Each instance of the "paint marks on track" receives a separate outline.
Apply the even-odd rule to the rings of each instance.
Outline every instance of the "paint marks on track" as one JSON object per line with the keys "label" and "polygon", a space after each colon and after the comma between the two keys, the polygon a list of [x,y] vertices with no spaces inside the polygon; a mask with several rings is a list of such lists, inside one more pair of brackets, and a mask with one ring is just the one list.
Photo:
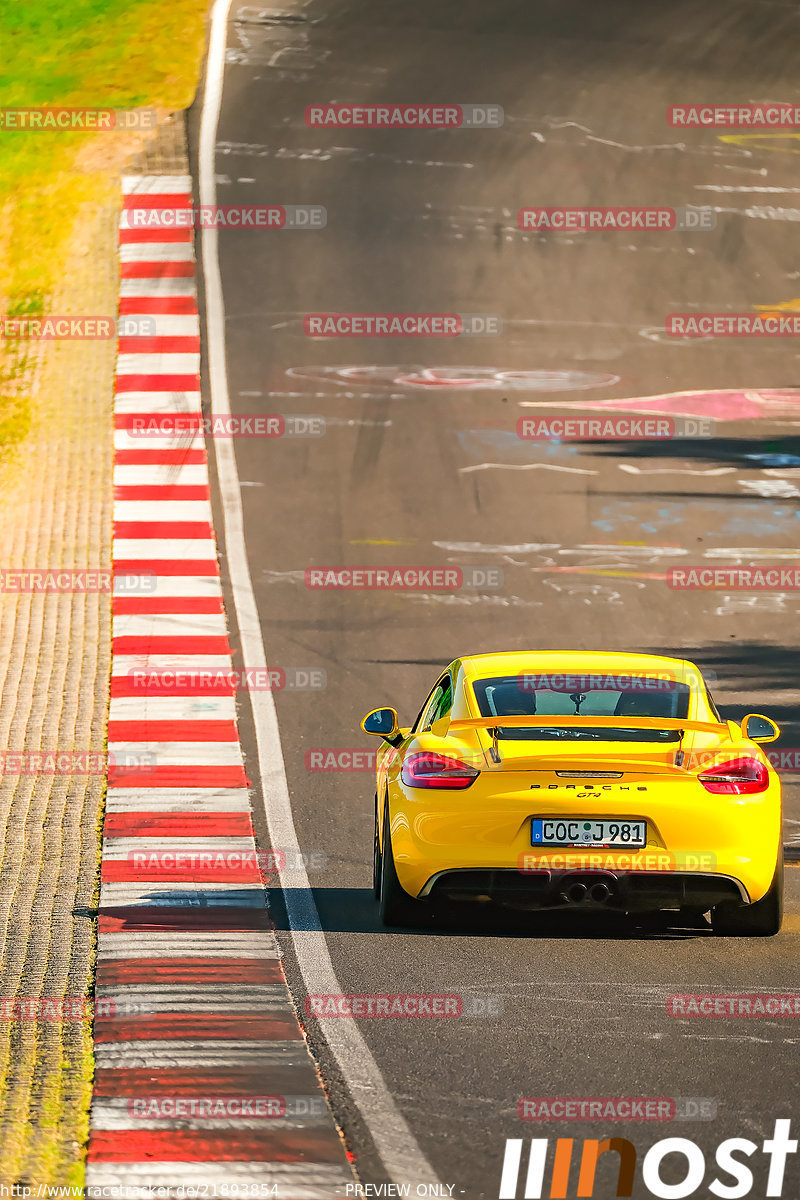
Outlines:
{"label": "paint marks on track", "polygon": [[577,443],[553,441],[538,442],[520,438],[515,429],[487,428],[473,428],[454,431],[460,449],[467,458],[479,461],[502,461],[510,463],[529,463],[536,460],[578,458],[581,449]]}
{"label": "paint marks on track", "polygon": [[485,462],[458,468],[460,474],[465,474],[493,470],[526,471],[544,470],[572,474],[597,476],[599,471],[590,469],[566,466],[562,464],[539,462],[521,464]]}
{"label": "paint marks on track", "polygon": [[695,476],[719,476],[735,472],[736,468],[732,466],[726,466],[714,468],[692,468],[688,467],[680,468],[669,467],[663,468],[638,467],[634,464],[618,463],[618,468],[623,472],[634,475],[654,475],[667,474],[672,475],[677,474]]}
{"label": "paint marks on track", "polygon": [[[334,146],[323,149],[318,147],[295,147],[233,142],[221,142],[216,145],[219,155],[237,158],[272,158],[278,160],[292,160],[322,164],[333,162],[338,165],[355,166],[378,163],[394,166],[465,170],[474,169],[474,163],[458,160],[427,160],[403,157],[352,146]],[[285,75],[290,63],[285,52],[281,59],[265,65],[281,68],[286,78],[299,78],[295,75]],[[242,57],[239,51],[231,51],[228,61],[252,65],[250,61]]]}
{"label": "paint marks on track", "polygon": [[[180,691],[131,687],[131,666],[156,674],[161,670],[232,669],[210,505],[207,457],[202,437],[158,439],[158,446],[129,436],[131,415],[200,412],[199,323],[192,275],[173,271],[173,261],[194,269],[190,232],[179,242],[154,243],[126,222],[129,208],[189,206],[192,199],[188,176],[127,178],[119,238],[125,261],[138,268],[123,281],[125,314],[157,314],[157,334],[144,353],[126,345],[118,360],[115,403],[115,578],[109,754],[131,764],[110,775],[102,854],[95,1031],[96,1070],[87,1171],[87,1195],[108,1195],[114,1187],[129,1200],[157,1194],[168,1200],[191,1194],[254,1194],[311,1200],[341,1196],[354,1178],[297,1020],[269,919],[262,873],[256,864],[249,791],[237,729],[234,692],[210,694],[198,681]],[[115,581],[121,573],[153,572],[156,586],[138,595]],[[258,1096],[284,1099],[267,1117],[246,1115]],[[174,857],[160,860],[158,871],[134,853],[185,855],[179,871]],[[216,1100],[223,1106],[212,1119],[188,1106]],[[192,344],[172,354],[173,321]],[[233,853],[200,867],[197,854]]]}
{"label": "paint marks on track", "polygon": [[560,548],[560,544],[548,543],[495,544],[467,541],[434,541],[433,545],[438,548],[457,553],[475,553],[490,554],[502,556],[536,553]]}
{"label": "paint marks on track", "polygon": [[800,497],[800,488],[787,480],[773,479],[774,480],[764,479],[760,480],[738,480],[739,486],[749,492],[766,499],[789,499]]}
{"label": "paint marks on track", "polygon": [[[588,606],[598,602],[604,603],[614,607],[621,607],[624,603],[623,594],[611,587],[598,583],[593,583],[581,580],[575,577],[559,576],[558,579],[545,578],[542,584],[560,595],[566,595]],[[632,580],[624,580],[640,588],[645,586],[643,582]]]}
{"label": "paint marks on track", "polygon": [[[714,418],[720,420],[744,420],[800,416],[800,388],[768,389],[685,391],[637,397],[574,401],[570,406],[596,410],[605,410]],[[520,407],[543,407],[552,405],[552,401],[520,401]],[[673,344],[677,339],[669,339]]]}
{"label": "paint marks on track", "polygon": [[624,538],[627,533],[632,537],[676,529],[692,521],[698,521],[698,528],[705,528],[707,540],[731,537],[754,538],[772,536],[796,537],[800,512],[796,505],[743,497],[733,505],[729,499],[700,496],[681,500],[658,501],[645,516],[639,500],[616,500],[602,504],[591,524],[606,533],[611,533]]}
{"label": "paint marks on track", "polygon": [[286,374],[293,378],[309,379],[321,383],[345,385],[349,387],[382,384],[413,389],[433,390],[480,391],[486,390],[554,393],[572,391],[582,391],[611,386],[619,382],[619,376],[605,373],[564,370],[535,369],[517,370],[492,367],[425,367],[414,365],[378,366],[345,365],[341,366],[303,367],[288,368]]}
{"label": "paint marks on track", "polygon": [[[508,573],[508,584],[526,589],[529,576],[537,577],[542,586],[558,594],[560,601],[570,600],[580,604],[618,607],[638,596],[643,599],[643,590],[653,584],[664,587],[670,567],[687,562],[705,562],[711,565],[762,567],[797,562],[800,557],[798,548],[735,546],[691,548],[675,544],[651,544],[645,541],[570,545],[554,543],[497,544],[436,540],[432,545],[453,555],[448,561],[462,562],[465,555],[494,559],[498,565],[520,569],[518,574]],[[788,593],[734,594],[709,591],[704,598],[707,610],[721,616],[754,614],[757,618],[766,613],[790,615],[800,610],[799,598]],[[416,597],[430,603],[470,604],[492,604],[491,596],[463,598]],[[538,605],[540,601],[526,600],[513,594],[506,599],[509,606]],[[505,602],[495,593],[494,604],[498,605]]]}
{"label": "paint marks on track", "polygon": [[440,593],[398,592],[397,597],[415,603],[438,605],[445,607],[463,607],[522,608],[542,607],[542,602],[519,596],[494,593]]}
{"label": "paint marks on track", "polygon": [[800,133],[792,132],[773,133],[767,132],[750,132],[718,135],[718,140],[723,144],[740,147],[749,152],[757,150],[795,154],[800,154]]}

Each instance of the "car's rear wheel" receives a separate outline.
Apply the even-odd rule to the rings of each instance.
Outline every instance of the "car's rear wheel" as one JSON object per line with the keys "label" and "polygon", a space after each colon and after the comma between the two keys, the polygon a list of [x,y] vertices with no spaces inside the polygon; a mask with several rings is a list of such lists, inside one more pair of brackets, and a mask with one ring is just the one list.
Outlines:
{"label": "car's rear wheel", "polygon": [[382,869],[378,825],[378,813],[377,794],[375,800],[374,835],[373,860],[373,889],[376,900],[380,898],[381,882],[381,873]]}
{"label": "car's rear wheel", "polygon": [[384,925],[391,927],[416,925],[420,923],[423,913],[423,905],[407,893],[401,886],[396,872],[392,848],[389,818],[388,797],[384,805],[383,832],[383,850],[380,854],[380,883],[378,892],[379,914]]}
{"label": "car's rear wheel", "polygon": [[783,856],[781,852],[770,889],[762,899],[746,906],[738,906],[726,904],[717,906],[711,910],[711,919],[713,931],[721,936],[773,936],[779,932],[782,923],[784,874]]}

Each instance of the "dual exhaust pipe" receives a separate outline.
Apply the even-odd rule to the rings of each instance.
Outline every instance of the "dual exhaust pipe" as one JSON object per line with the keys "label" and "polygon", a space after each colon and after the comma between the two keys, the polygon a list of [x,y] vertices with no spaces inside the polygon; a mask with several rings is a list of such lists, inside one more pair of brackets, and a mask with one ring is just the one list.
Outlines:
{"label": "dual exhaust pipe", "polygon": [[601,881],[590,885],[579,882],[574,882],[568,888],[561,892],[560,897],[564,902],[574,905],[586,904],[601,905],[606,904],[612,895],[611,887]]}

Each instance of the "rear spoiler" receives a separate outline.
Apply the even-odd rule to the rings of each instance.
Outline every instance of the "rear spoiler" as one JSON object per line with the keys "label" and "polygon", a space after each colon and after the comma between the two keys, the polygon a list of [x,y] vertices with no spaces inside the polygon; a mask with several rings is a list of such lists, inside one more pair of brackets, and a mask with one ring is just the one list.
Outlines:
{"label": "rear spoiler", "polygon": [[636,729],[674,730],[712,733],[719,737],[730,740],[731,734],[728,724],[669,718],[608,716],[603,717],[575,716],[506,716],[471,718],[457,718],[449,723],[449,729],[475,729],[556,727],[567,728],[594,727]]}

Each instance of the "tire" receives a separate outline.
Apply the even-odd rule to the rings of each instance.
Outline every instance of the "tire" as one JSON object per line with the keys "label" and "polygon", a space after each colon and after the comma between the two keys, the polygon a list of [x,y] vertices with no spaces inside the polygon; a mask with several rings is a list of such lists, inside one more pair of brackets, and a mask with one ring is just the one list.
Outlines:
{"label": "tire", "polygon": [[377,795],[375,801],[374,836],[373,859],[373,889],[376,900],[380,899],[382,863],[378,832],[378,812]]}
{"label": "tire", "polygon": [[401,886],[396,872],[392,849],[389,821],[388,797],[384,805],[383,832],[383,850],[381,857],[380,884],[378,898],[379,912],[382,923],[388,927],[415,926],[421,923],[424,907],[420,902],[410,896]]}
{"label": "tire", "polygon": [[723,936],[742,936],[767,937],[776,935],[780,931],[783,914],[783,895],[784,875],[783,854],[782,849],[769,890],[763,898],[750,905],[740,906],[724,904],[711,909],[711,920],[714,933]]}

